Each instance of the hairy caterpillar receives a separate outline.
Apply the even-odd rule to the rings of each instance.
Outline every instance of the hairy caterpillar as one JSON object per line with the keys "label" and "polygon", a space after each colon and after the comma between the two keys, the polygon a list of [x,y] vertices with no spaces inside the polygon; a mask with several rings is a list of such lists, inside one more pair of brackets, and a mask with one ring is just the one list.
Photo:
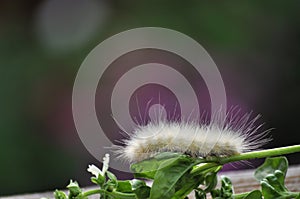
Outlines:
{"label": "hairy caterpillar", "polygon": [[146,125],[142,125],[138,126],[128,139],[122,141],[125,146],[114,146],[119,157],[130,162],[138,162],[152,157],[161,152],[175,152],[188,154],[194,157],[220,156],[230,156],[257,149],[266,143],[271,139],[267,137],[269,130],[258,132],[262,125],[256,126],[254,124],[259,117],[250,120],[250,112],[239,118],[237,115],[226,116],[227,123],[221,126],[213,122],[206,124],[199,124],[199,122],[178,121],[174,122],[169,122],[165,120],[157,120]]}

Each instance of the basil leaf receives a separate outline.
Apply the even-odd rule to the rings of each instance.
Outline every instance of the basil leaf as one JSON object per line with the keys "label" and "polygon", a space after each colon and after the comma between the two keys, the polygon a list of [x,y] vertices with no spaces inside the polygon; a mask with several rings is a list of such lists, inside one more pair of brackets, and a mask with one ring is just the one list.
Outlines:
{"label": "basil leaf", "polygon": [[132,193],[132,186],[130,181],[128,180],[124,181],[120,181],[119,179],[117,189],[118,192],[128,193]]}
{"label": "basil leaf", "polygon": [[181,154],[168,152],[164,152],[157,155],[150,159],[145,160],[131,165],[131,170],[134,174],[135,179],[136,178],[139,178],[154,179],[156,172],[162,163],[166,160],[171,159],[175,160],[177,157],[181,156]]}
{"label": "basil leaf", "polygon": [[130,181],[132,188],[133,191],[136,195],[138,199],[142,199],[149,198],[150,194],[150,190],[151,188],[147,186],[145,182],[141,180],[135,179],[134,179]]}
{"label": "basil leaf", "polygon": [[206,187],[204,191],[207,193],[214,189],[215,189],[215,188],[217,184],[217,173],[215,172],[210,172],[205,175],[205,179],[204,183],[205,182],[204,184],[206,185]]}
{"label": "basil leaf", "polygon": [[147,186],[142,186],[134,190],[134,192],[136,195],[138,199],[144,199],[149,198],[150,194],[150,192],[151,188]]}
{"label": "basil leaf", "polygon": [[117,181],[117,177],[111,172],[110,171],[106,171],[106,173],[108,177],[111,181],[116,182]]}
{"label": "basil leaf", "polygon": [[227,177],[225,176],[221,176],[221,197],[224,198],[231,198],[233,194],[233,188],[231,180]]}
{"label": "basil leaf", "polygon": [[173,197],[176,198],[184,198],[196,188],[204,181],[204,175],[193,175],[188,172],[186,172],[177,182],[175,186],[175,193]]}
{"label": "basil leaf", "polygon": [[146,185],[145,181],[136,179],[134,179],[130,181],[133,191],[134,190],[142,186],[146,186]]}
{"label": "basil leaf", "polygon": [[99,174],[98,178],[94,177],[91,177],[91,181],[95,184],[99,185],[101,188],[105,182],[105,180],[106,180],[104,176],[100,175]]}
{"label": "basil leaf", "polygon": [[54,195],[55,199],[67,199],[67,196],[63,191],[55,190]]}
{"label": "basil leaf", "polygon": [[272,158],[267,158],[263,164],[259,167],[257,169],[254,174],[255,178],[259,181],[261,181],[266,178],[266,176],[270,174],[274,174],[277,169],[283,173],[283,178],[281,179],[279,179],[282,184],[284,183],[284,178],[285,178],[288,166],[288,162],[286,158],[287,157],[276,157]]}
{"label": "basil leaf", "polygon": [[284,157],[277,157],[273,158],[267,158],[263,165],[262,165],[256,170],[255,174],[255,178],[260,181],[262,189],[262,194],[264,197],[264,199],[274,199],[272,198],[286,199],[299,197],[299,193],[289,192],[287,188],[285,186],[284,181],[287,171],[288,166],[288,162],[286,158]]}
{"label": "basil leaf", "polygon": [[172,198],[174,195],[176,191],[176,184],[182,176],[184,176],[186,173],[191,171],[192,167],[196,164],[194,159],[191,158],[185,155],[181,155],[177,157],[165,160],[161,163],[154,177],[154,181],[150,192],[150,199],[159,199],[163,198],[165,199]]}
{"label": "basil leaf", "polygon": [[262,194],[260,190],[255,190],[253,191],[252,191],[243,198],[244,199],[262,199]]}

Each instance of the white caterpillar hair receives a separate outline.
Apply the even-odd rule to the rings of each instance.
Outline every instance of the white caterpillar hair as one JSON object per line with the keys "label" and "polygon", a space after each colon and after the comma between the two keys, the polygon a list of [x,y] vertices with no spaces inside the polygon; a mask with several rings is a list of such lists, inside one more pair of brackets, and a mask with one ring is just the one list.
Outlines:
{"label": "white caterpillar hair", "polygon": [[189,122],[186,121],[182,122],[169,122],[165,120],[159,120],[153,121],[144,126],[142,125],[138,126],[130,136],[129,134],[129,139],[122,140],[124,146],[114,146],[116,152],[120,158],[130,162],[138,162],[152,157],[161,152],[177,152],[191,155],[192,157],[223,156],[230,156],[257,149],[269,141],[271,140],[267,135],[270,130],[258,132],[262,125],[257,126],[254,124],[260,116],[250,119],[251,113],[246,114],[240,118],[236,112],[235,114],[227,114],[225,125],[220,125],[213,122],[206,124],[198,124],[200,123],[195,121]]}

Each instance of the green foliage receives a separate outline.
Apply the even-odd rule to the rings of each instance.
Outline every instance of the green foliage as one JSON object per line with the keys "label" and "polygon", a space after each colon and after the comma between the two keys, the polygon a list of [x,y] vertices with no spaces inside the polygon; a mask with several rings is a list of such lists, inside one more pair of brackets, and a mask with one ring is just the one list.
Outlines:
{"label": "green foliage", "polygon": [[74,198],[78,198],[81,194],[82,192],[80,188],[78,183],[75,180],[73,183],[72,179],[67,187],[69,191],[69,199]]}
{"label": "green foliage", "polygon": [[67,195],[62,191],[56,190],[54,193],[54,195],[55,199],[67,199]]}
{"label": "green foliage", "polygon": [[221,176],[221,188],[219,189],[212,190],[211,193],[212,197],[218,199],[228,199],[232,198],[233,193],[233,189],[232,184],[229,178],[225,176]]}
{"label": "green foliage", "polygon": [[150,195],[150,189],[151,191],[150,187],[147,186],[145,182],[141,180],[134,179],[129,182],[131,183],[133,192],[136,194],[137,198],[148,198]]}
{"label": "green foliage", "polygon": [[247,193],[245,197],[242,198],[245,199],[262,199],[262,194],[260,190],[255,190],[253,191],[249,192],[251,193]]}
{"label": "green foliage", "polygon": [[277,157],[273,158],[267,158],[264,164],[259,167],[256,171],[255,174],[255,178],[259,181],[260,181],[262,189],[262,195],[263,195],[265,199],[274,199],[272,198],[284,199],[295,198],[295,197],[299,198],[300,197],[300,193],[289,192],[284,183],[284,181],[288,167],[288,162],[286,158],[284,157]]}
{"label": "green foliage", "polygon": [[[167,159],[161,163],[154,177],[154,179],[152,187],[150,193],[150,199],[171,198],[181,189],[181,186],[178,186],[178,184],[183,184],[181,180],[185,181],[187,180],[186,175],[187,174],[192,170],[192,168],[197,162],[193,159],[187,156],[183,155],[179,155],[179,156],[175,158]],[[192,181],[188,182],[193,184],[196,179]]]}
{"label": "green foliage", "polygon": [[281,171],[284,176],[280,179],[282,184],[288,168],[288,162],[286,158],[284,157],[276,157],[274,158],[267,158],[263,164],[256,170],[254,175],[257,180],[260,181],[261,181],[267,177],[268,175],[273,174],[277,171]]}
{"label": "green foliage", "polygon": [[293,198],[300,199],[300,193],[294,192],[290,192],[285,186],[284,181],[288,167],[288,160],[284,157],[267,158],[264,163],[256,170],[254,175],[261,185],[261,190],[254,190],[250,192],[242,193],[234,193],[234,188],[230,179],[224,175],[220,177],[221,183],[220,187],[217,186],[218,178],[217,174],[223,166],[218,163],[206,162],[205,164],[206,159],[197,158],[193,158],[187,155],[166,152],[158,155],[153,158],[137,163],[133,164],[131,168],[137,178],[145,178],[153,180],[152,187],[147,186],[144,180],[135,179],[131,180],[118,180],[116,176],[109,171],[103,171],[96,177],[91,178],[92,182],[99,186],[99,189],[91,190],[84,193],[81,190],[77,182],[71,181],[67,187],[69,191],[68,197],[64,192],[56,190],[54,193],[55,199],[86,199],[89,195],[100,194],[100,199],[110,199],[114,198],[119,199],[186,199],[190,193],[194,191],[195,199],[206,199],[209,194],[214,199],[270,199],[288,199]]}
{"label": "green foliage", "polygon": [[162,163],[167,160],[170,161],[176,160],[180,155],[175,153],[166,152],[164,153],[159,154],[153,158],[134,164],[131,165],[131,170],[134,174],[135,177],[138,178],[154,179],[154,177],[157,171]]}

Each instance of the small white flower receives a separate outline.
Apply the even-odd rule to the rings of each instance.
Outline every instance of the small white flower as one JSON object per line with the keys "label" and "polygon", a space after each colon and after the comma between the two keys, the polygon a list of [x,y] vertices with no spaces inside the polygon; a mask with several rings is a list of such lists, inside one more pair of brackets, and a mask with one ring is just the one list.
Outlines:
{"label": "small white flower", "polygon": [[97,179],[99,175],[102,175],[103,177],[103,174],[101,170],[99,168],[92,164],[93,165],[89,165],[88,169],[86,170],[91,173],[92,173]]}
{"label": "small white flower", "polygon": [[103,157],[103,162],[102,173],[105,174],[109,167],[109,161],[110,159],[109,154],[105,154],[105,157]]}
{"label": "small white flower", "polygon": [[89,165],[88,169],[86,170],[91,173],[92,173],[97,179],[99,175],[100,175],[104,176],[107,171],[109,167],[109,161],[110,159],[109,154],[105,154],[105,157],[103,157],[103,163],[102,172],[99,168],[92,164],[93,165]]}

